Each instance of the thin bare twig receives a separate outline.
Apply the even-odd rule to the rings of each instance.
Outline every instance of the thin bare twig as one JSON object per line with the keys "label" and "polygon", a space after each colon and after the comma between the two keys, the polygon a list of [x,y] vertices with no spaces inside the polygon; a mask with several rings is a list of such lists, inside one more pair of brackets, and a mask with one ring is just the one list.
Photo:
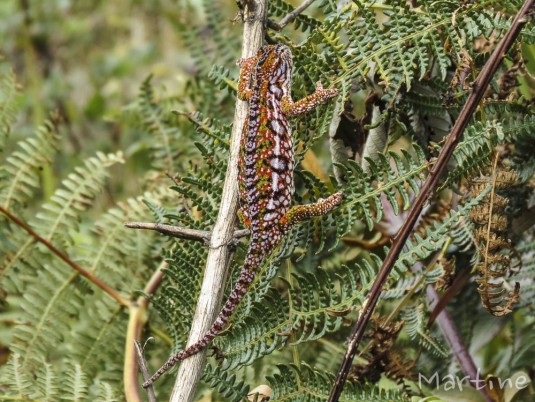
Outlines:
{"label": "thin bare twig", "polygon": [[132,303],[100,279],[74,262],[64,253],[54,246],[51,242],[37,234],[33,229],[20,219],[12,214],[6,209],[0,205],[0,212],[7,216],[11,221],[24,230],[37,241],[42,244],[81,275],[100,288],[106,293],[113,298],[120,304],[125,307],[129,307]]}
{"label": "thin bare twig", "polygon": [[491,79],[505,55],[528,20],[527,14],[533,6],[535,0],[526,0],[524,4],[516,16],[507,32],[483,68],[475,81],[471,92],[439,156],[412,207],[404,224],[396,236],[393,243],[371,288],[365,308],[354,327],[348,341],[348,347],[333,387],[329,396],[328,402],[337,402],[341,394],[354,357],[358,350],[359,344],[364,334],[366,326],[376,306],[383,287],[423,208],[436,186],[443,172],[471,117],[475,111]]}
{"label": "thin bare twig", "polygon": [[[145,382],[150,378],[146,361],[143,355],[143,350],[139,341],[135,339],[134,343],[137,357],[138,364],[141,370]],[[150,402],[156,402],[156,398],[152,384],[146,388],[148,396]]]}
{"label": "thin bare twig", "polygon": [[289,13],[277,23],[276,23],[268,19],[268,24],[269,28],[279,31],[283,29],[287,25],[295,20],[298,15],[300,14],[316,0],[305,0],[302,4]]}
{"label": "thin bare twig", "polygon": [[[202,241],[208,244],[212,235],[210,231],[199,230],[164,224],[145,222],[126,222],[124,225],[129,228],[149,230],[153,230],[168,236],[191,240],[198,241]],[[250,231],[246,229],[236,230],[233,234],[233,238],[236,239],[249,235]]]}

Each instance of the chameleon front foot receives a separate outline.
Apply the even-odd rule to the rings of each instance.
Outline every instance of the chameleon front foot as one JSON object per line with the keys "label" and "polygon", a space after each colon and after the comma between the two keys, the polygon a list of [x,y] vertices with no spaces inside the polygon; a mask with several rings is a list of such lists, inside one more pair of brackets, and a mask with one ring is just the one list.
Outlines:
{"label": "chameleon front foot", "polygon": [[287,230],[297,223],[307,220],[312,217],[317,216],[325,215],[342,202],[343,198],[343,192],[338,192],[325,199],[320,199],[315,203],[295,206],[291,208],[281,220],[280,225]]}

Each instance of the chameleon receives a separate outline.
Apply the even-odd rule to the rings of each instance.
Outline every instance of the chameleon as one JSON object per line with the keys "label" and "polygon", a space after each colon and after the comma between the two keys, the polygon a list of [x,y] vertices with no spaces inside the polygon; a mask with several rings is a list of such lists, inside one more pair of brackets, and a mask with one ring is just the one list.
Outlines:
{"label": "chameleon", "polygon": [[248,102],[248,112],[241,135],[238,169],[238,182],[241,208],[239,214],[242,221],[250,231],[250,243],[240,275],[234,288],[211,328],[200,340],[173,356],[150,378],[142,386],[146,388],[177,363],[207,347],[225,326],[250,287],[263,262],[277,246],[292,226],[313,216],[324,215],[342,202],[343,194],[339,192],[311,204],[291,206],[291,199],[295,189],[293,174],[295,165],[291,129],[288,118],[308,112],[339,93],[338,89],[324,89],[320,81],[316,83],[315,93],[293,103],[291,96],[291,85],[293,61],[289,47],[279,44],[262,46],[255,56],[238,60],[237,64],[241,67],[238,89],[238,99]]}

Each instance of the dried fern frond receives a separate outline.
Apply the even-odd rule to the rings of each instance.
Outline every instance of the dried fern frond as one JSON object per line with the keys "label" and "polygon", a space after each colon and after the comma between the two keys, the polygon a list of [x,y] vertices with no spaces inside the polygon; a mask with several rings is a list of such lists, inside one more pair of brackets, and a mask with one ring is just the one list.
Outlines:
{"label": "dried fern frond", "polygon": [[491,189],[484,197],[482,202],[470,211],[470,219],[475,226],[475,237],[480,260],[476,266],[479,276],[477,280],[479,293],[484,307],[494,316],[503,316],[509,314],[519,298],[520,286],[517,282],[512,290],[506,288],[505,276],[511,271],[514,251],[511,241],[507,237],[507,232],[510,222],[505,210],[509,203],[508,196],[497,194],[515,185],[520,180],[515,172],[498,164],[497,157],[493,169],[488,169],[485,175],[473,179],[470,185],[471,193],[475,195],[479,194],[490,185]]}

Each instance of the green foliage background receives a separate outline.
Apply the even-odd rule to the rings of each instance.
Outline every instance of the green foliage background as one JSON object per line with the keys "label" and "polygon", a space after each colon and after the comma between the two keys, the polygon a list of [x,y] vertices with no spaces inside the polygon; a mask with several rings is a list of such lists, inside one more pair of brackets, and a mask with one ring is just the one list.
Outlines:
{"label": "green foliage background", "polygon": [[[232,22],[238,8],[233,1],[128,0],[75,2],[66,0],[5,0],[0,3],[0,166],[0,204],[21,218],[73,260],[133,301],[164,260],[168,263],[164,280],[151,302],[142,338],[155,337],[145,348],[152,369],[185,345],[202,277],[206,250],[196,244],[123,228],[124,221],[154,221],[210,230],[216,218],[225,171],[238,72],[234,62],[240,57],[241,22]],[[296,202],[310,202],[341,188],[346,195],[342,209],[294,229],[262,268],[262,274],[234,316],[231,330],[214,342],[217,353],[210,358],[198,394],[198,400],[243,400],[253,388],[269,383],[273,400],[325,400],[345,349],[343,344],[385,253],[380,245],[370,251],[356,240],[385,238],[396,230],[466,96],[467,87],[449,85],[462,63],[469,59],[468,84],[519,7],[520,1],[467,3],[422,1],[415,7],[404,1],[375,3],[319,1],[282,32],[269,31],[270,39],[294,45],[294,100],[312,92],[316,81],[340,88],[350,112],[343,117],[350,130],[340,129],[329,143],[329,130],[337,106],[332,102],[293,122],[298,161]],[[1,343],[0,400],[67,401],[124,400],[124,350],[130,312],[0,215]],[[489,163],[496,147],[509,147],[511,164],[519,176],[518,189],[511,191],[511,222],[533,205],[535,122],[532,105],[535,30],[528,25],[499,73],[505,74],[520,54],[528,66],[512,73],[519,83],[506,100],[496,97],[500,86],[497,75],[492,92],[468,129],[440,194],[433,200],[428,221],[408,243],[383,296],[380,313],[406,321],[394,349],[415,365],[413,373],[462,373],[436,324],[429,329],[425,287],[445,276],[436,255],[457,257],[459,267],[469,271],[477,259],[468,212],[485,194],[463,198],[454,193]],[[506,318],[493,318],[482,307],[473,280],[464,286],[448,307],[481,372],[505,378],[525,373],[533,380],[533,229],[516,232],[513,224],[509,229],[524,267],[508,282],[522,281],[522,296],[518,311]],[[395,401],[418,400],[459,400],[460,395],[431,388],[419,389],[413,376],[384,374],[377,383],[358,384],[353,378],[343,400]],[[354,156],[370,124],[366,97],[373,92],[388,125],[390,152],[373,156],[365,169]],[[299,3],[272,0],[269,17],[277,21]],[[520,392],[500,396],[503,401],[527,401],[534,396],[532,385]],[[159,401],[168,398],[173,375],[166,375],[157,385]],[[246,249],[246,241],[240,242],[232,265],[236,275]],[[333,143],[341,145],[343,151],[328,152]],[[359,365],[374,360],[368,356],[360,357]]]}

